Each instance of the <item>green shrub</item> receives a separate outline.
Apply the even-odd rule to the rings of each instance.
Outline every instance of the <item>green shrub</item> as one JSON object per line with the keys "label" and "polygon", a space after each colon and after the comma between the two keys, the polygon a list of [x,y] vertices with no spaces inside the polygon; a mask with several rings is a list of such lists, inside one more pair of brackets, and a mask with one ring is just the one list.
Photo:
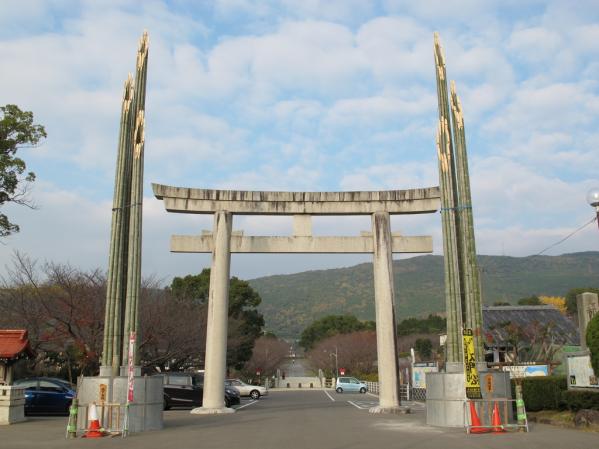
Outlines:
{"label": "green shrub", "polygon": [[564,407],[575,412],[581,409],[590,409],[599,410],[599,392],[595,391],[581,390],[568,390],[561,393],[561,401]]}
{"label": "green shrub", "polygon": [[591,320],[588,324],[586,332],[586,342],[589,349],[591,353],[591,364],[593,368],[595,375],[599,377],[599,314],[596,314]]}
{"label": "green shrub", "polygon": [[374,373],[362,374],[360,373],[353,377],[356,377],[361,380],[367,382],[365,381],[374,382],[378,382],[378,373]]}
{"label": "green shrub", "polygon": [[[551,410],[556,410],[560,409],[561,399],[562,392],[567,390],[567,382],[565,376],[549,376],[547,377],[538,377],[526,378],[522,380],[522,389],[525,406],[528,411]],[[514,381],[512,381],[512,391],[515,391]]]}

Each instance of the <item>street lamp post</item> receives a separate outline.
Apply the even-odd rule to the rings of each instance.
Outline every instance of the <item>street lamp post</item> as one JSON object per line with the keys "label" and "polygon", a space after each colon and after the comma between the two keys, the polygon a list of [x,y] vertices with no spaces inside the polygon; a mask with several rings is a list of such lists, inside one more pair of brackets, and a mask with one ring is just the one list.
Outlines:
{"label": "street lamp post", "polygon": [[590,189],[587,194],[587,200],[590,205],[595,208],[597,216],[598,227],[599,225],[599,187],[595,187],[595,188]]}
{"label": "street lamp post", "polygon": [[338,348],[339,347],[335,346],[335,352],[329,352],[329,357],[334,356],[335,358],[335,368],[336,378],[340,377],[339,376],[338,365]]}

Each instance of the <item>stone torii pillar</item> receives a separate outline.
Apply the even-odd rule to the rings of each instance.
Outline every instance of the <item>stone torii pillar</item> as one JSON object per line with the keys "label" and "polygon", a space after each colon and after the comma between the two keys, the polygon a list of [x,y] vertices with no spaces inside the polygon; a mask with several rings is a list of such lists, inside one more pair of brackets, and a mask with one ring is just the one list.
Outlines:
{"label": "stone torii pillar", "polygon": [[370,409],[370,413],[380,413],[401,411],[398,380],[398,360],[394,298],[394,290],[392,256],[392,238],[390,226],[390,217],[388,212],[376,212],[372,216],[373,241],[374,251],[373,259],[377,344],[378,369],[380,385],[379,392],[379,406]]}
{"label": "stone torii pillar", "polygon": [[233,413],[233,409],[225,407],[223,390],[224,386],[226,370],[227,338],[228,322],[228,305],[231,251],[232,214],[225,211],[217,211],[214,215],[212,263],[210,276],[205,365],[203,406],[193,409],[191,413],[200,414]]}

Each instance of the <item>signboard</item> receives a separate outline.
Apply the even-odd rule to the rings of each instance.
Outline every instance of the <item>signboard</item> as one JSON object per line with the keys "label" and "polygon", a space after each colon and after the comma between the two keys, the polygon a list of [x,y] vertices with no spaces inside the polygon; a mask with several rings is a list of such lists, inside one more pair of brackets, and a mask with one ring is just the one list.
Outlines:
{"label": "signboard", "polygon": [[426,388],[426,373],[434,373],[438,372],[438,368],[436,362],[424,362],[413,364],[412,371],[412,388]]}
{"label": "signboard", "polygon": [[106,402],[107,394],[107,385],[105,384],[100,384],[99,387],[99,399],[100,403],[102,403]]}
{"label": "signboard", "polygon": [[129,403],[133,402],[134,398],[134,356],[136,336],[136,332],[131,332],[129,340],[128,363],[128,387],[127,402]]}
{"label": "signboard", "polygon": [[347,373],[346,372],[345,368],[339,368],[339,375],[343,376]]}
{"label": "signboard", "polygon": [[465,328],[463,331],[463,342],[464,364],[466,396],[470,399],[482,399],[479,375],[476,368],[474,341],[472,329]]}
{"label": "signboard", "polygon": [[491,374],[486,374],[484,377],[484,381],[485,391],[488,393],[493,393],[494,389],[494,384],[493,375]]}
{"label": "signboard", "polygon": [[510,373],[510,378],[519,378],[530,377],[547,376],[549,371],[548,365],[517,365],[513,366],[503,366],[502,370]]}
{"label": "signboard", "polygon": [[439,336],[440,347],[441,346],[445,346],[447,339],[447,334],[443,334]]}
{"label": "signboard", "polygon": [[582,387],[599,389],[599,381],[593,370],[590,359],[590,355],[567,355],[567,365],[569,386],[576,387]]}

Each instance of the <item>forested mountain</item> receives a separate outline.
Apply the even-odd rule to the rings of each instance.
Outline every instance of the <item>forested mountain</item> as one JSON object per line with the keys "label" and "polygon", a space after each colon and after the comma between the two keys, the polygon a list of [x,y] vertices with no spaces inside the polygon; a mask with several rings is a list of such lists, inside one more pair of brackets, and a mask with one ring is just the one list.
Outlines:
{"label": "forested mountain", "polygon": [[[259,309],[264,314],[266,328],[283,337],[298,337],[302,330],[314,320],[329,314],[352,314],[361,319],[374,320],[374,297],[372,264],[360,264],[353,267],[303,272],[295,274],[264,277],[251,280],[250,285],[257,290],[263,299]],[[564,296],[569,289],[577,287],[599,287],[599,252],[584,252],[555,256],[510,257],[506,256],[479,256],[484,304],[491,305],[495,302],[509,302],[515,304],[518,299],[533,295]],[[427,255],[394,261],[394,278],[398,321],[408,317],[423,317],[432,312],[442,313],[444,309],[443,257]]]}

